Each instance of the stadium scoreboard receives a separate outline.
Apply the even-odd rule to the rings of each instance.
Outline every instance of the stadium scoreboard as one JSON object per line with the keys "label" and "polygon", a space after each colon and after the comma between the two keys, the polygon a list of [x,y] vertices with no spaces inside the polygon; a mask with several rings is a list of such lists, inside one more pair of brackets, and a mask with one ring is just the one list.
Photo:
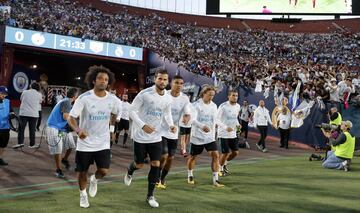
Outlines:
{"label": "stadium scoreboard", "polygon": [[5,31],[5,43],[28,46],[47,49],[57,50],[102,56],[131,60],[139,61],[143,61],[143,49],[141,48],[105,42],[103,42],[80,38],[49,33],[23,29],[11,27],[6,26]]}

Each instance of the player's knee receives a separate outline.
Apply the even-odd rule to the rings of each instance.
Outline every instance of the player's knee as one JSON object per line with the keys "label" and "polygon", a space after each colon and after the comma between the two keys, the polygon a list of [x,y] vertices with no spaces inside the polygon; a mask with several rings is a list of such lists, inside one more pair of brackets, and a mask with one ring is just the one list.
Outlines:
{"label": "player's knee", "polygon": [[155,167],[159,167],[160,165],[160,161],[152,161],[150,162],[151,166]]}
{"label": "player's knee", "polygon": [[108,169],[99,169],[98,171],[98,175],[101,177],[103,177],[107,175],[108,173]]}
{"label": "player's knee", "polygon": [[80,180],[84,180],[85,179],[86,181],[87,177],[87,172],[80,172],[78,173],[78,177]]}
{"label": "player's knee", "polygon": [[219,156],[218,152],[212,152],[211,155],[214,160],[219,160]]}
{"label": "player's knee", "polygon": [[230,153],[222,153],[221,156],[221,158],[225,158],[229,157]]}
{"label": "player's knee", "polygon": [[187,163],[189,165],[193,163],[195,163],[196,156],[192,156],[192,155],[188,158]]}
{"label": "player's knee", "polygon": [[138,169],[139,169],[143,168],[144,164],[142,163],[135,163],[135,167]]}

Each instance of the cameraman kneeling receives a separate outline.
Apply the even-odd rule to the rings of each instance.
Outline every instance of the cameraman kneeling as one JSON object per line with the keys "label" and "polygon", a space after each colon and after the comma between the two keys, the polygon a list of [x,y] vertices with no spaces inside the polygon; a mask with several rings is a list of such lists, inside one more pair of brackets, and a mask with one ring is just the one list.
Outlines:
{"label": "cameraman kneeling", "polygon": [[353,156],[355,147],[355,137],[350,134],[349,132],[352,127],[352,123],[349,121],[342,121],[341,124],[340,128],[342,132],[336,139],[331,138],[331,133],[327,132],[325,134],[326,137],[329,138],[329,144],[336,148],[333,150],[328,152],[327,157],[327,159],[323,162],[322,166],[325,168],[334,169],[342,169],[346,171],[350,170],[349,169],[349,163]]}

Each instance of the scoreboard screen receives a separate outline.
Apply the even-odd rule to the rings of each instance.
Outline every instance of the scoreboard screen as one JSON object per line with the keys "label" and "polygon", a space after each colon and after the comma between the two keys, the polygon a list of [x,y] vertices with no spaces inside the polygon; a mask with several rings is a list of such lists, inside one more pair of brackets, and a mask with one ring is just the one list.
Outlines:
{"label": "scoreboard screen", "polygon": [[10,27],[6,26],[5,31],[5,43],[9,43],[19,45],[30,46],[40,48],[50,49],[57,50],[80,53],[94,55],[111,57],[115,58],[132,60],[139,61],[143,61],[143,49],[141,48],[105,42],[96,41],[92,40],[60,35],[49,33],[23,29]]}
{"label": "scoreboard screen", "polygon": [[207,0],[207,13],[210,14],[307,14],[330,15],[342,14],[343,15],[351,15],[360,14],[360,0]]}

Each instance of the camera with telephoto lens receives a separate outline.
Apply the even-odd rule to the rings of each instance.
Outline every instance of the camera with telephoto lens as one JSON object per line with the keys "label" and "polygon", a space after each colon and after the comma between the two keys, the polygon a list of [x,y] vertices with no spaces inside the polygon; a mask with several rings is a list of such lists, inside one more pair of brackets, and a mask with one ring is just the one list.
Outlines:
{"label": "camera with telephoto lens", "polygon": [[338,126],[330,124],[324,123],[320,124],[315,125],[315,127],[320,128],[327,132],[332,132],[338,129]]}

